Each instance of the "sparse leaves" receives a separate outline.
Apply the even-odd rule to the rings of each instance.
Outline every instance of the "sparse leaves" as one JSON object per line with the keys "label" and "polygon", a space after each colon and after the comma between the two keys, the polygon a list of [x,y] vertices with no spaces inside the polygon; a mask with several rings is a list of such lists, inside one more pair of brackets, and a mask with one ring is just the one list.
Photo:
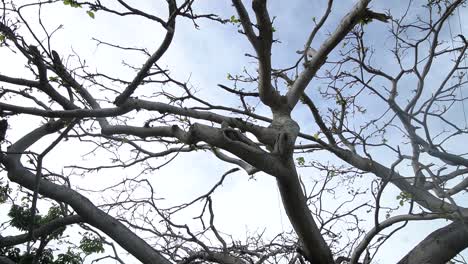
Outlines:
{"label": "sparse leaves", "polygon": [[49,77],[49,81],[54,82],[58,82],[59,80],[60,79],[56,76],[49,76],[48,79]]}
{"label": "sparse leaves", "polygon": [[316,134],[315,132],[313,136],[315,140],[318,140],[319,138],[319,133],[317,132]]}
{"label": "sparse leaves", "polygon": [[304,166],[305,165],[305,161],[304,157],[297,157],[296,160],[299,166]]}
{"label": "sparse leaves", "polygon": [[229,22],[233,24],[237,24],[241,22],[240,19],[236,18],[236,16],[232,15],[230,18]]}
{"label": "sparse leaves", "polygon": [[81,239],[79,248],[87,255],[94,253],[100,253],[104,252],[104,249],[102,241],[100,238],[88,232],[84,234],[82,239]]}
{"label": "sparse leaves", "polygon": [[86,12],[90,18],[94,19],[95,17],[95,13],[93,11],[89,10],[87,11]]}
{"label": "sparse leaves", "polygon": [[63,4],[66,5],[67,5],[74,8],[81,8],[81,3],[80,5],[77,1],[73,0],[63,0]]}
{"label": "sparse leaves", "polygon": [[403,191],[398,195],[397,194],[396,199],[400,201],[399,202],[400,206],[403,206],[405,202],[411,201],[412,197],[412,194],[411,194]]}

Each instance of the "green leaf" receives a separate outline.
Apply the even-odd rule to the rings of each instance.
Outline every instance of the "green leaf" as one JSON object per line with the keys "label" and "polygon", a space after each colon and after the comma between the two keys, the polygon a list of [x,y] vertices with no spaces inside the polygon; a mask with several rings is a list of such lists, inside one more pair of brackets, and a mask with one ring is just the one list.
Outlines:
{"label": "green leaf", "polygon": [[315,140],[318,140],[319,138],[319,133],[318,132],[313,135],[313,136]]}
{"label": "green leaf", "polygon": [[93,20],[95,17],[95,15],[93,11],[88,10],[88,11],[85,12],[89,15],[87,16],[91,17]]}
{"label": "green leaf", "polygon": [[100,253],[104,252],[104,249],[102,241],[100,238],[88,233],[85,233],[81,241],[80,242],[80,248],[84,253],[88,255],[94,253]]}
{"label": "green leaf", "polygon": [[274,28],[272,25],[272,32],[276,32],[275,26]]}
{"label": "green leaf", "polygon": [[6,37],[5,35],[1,34],[0,35],[0,42],[1,42],[5,41]]}
{"label": "green leaf", "polygon": [[71,7],[77,8],[81,8],[81,4],[80,4],[74,0],[63,0],[63,4],[65,5],[69,5]]}
{"label": "green leaf", "polygon": [[9,188],[1,186],[0,187],[0,204],[4,203],[4,201],[5,203],[8,197],[9,189]]}
{"label": "green leaf", "polygon": [[412,194],[410,193],[404,192],[400,192],[400,194],[396,196],[396,199],[400,201],[399,202],[400,206],[403,206],[405,202],[410,201],[412,198]]}
{"label": "green leaf", "polygon": [[[12,205],[8,214],[8,215],[11,219],[11,223],[10,221],[11,226],[15,227],[21,230],[28,230],[29,227],[32,219],[32,216],[30,208],[26,206]],[[39,223],[42,217],[38,214],[36,214],[34,218],[35,227]]]}
{"label": "green leaf", "polygon": [[58,259],[53,262],[56,264],[79,264],[83,263],[83,261],[79,254],[74,252],[70,249],[68,249],[67,253],[63,254],[64,253],[58,254]]}
{"label": "green leaf", "polygon": [[234,24],[239,23],[240,23],[240,19],[237,18],[233,15],[231,16],[229,21]]}
{"label": "green leaf", "polygon": [[298,157],[296,158],[298,165],[302,166],[305,165],[305,161],[304,157]]}
{"label": "green leaf", "polygon": [[57,81],[59,80],[57,76],[50,76],[49,79],[49,81],[55,82],[59,82]]}

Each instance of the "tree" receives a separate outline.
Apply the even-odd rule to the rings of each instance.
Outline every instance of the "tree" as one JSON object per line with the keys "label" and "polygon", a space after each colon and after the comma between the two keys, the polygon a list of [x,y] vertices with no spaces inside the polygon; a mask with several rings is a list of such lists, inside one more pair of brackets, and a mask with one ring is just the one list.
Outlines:
{"label": "tree", "polygon": [[[461,144],[466,137],[468,125],[464,116],[464,91],[467,81],[466,51],[468,44],[462,32],[456,37],[453,21],[461,21],[460,13],[465,1],[428,1],[423,5],[409,0],[405,7],[386,13],[374,9],[368,0],[359,0],[336,24],[335,1],[328,0],[320,17],[303,26],[304,31],[311,27],[301,52],[293,53],[286,67],[273,62],[275,47],[280,44],[274,16],[270,15],[267,0],[253,0],[251,8],[245,4],[251,1],[232,0],[234,15],[226,17],[198,10],[195,1],[159,1],[168,9],[163,15],[123,0],[86,2],[71,0],[48,0],[22,3],[3,1],[0,34],[1,48],[28,70],[20,74],[0,72],[2,145],[0,162],[7,177],[1,178],[1,202],[10,209],[4,230],[23,233],[0,237],[0,263],[79,263],[93,254],[98,261],[110,258],[123,264],[120,248],[143,263],[260,263],[264,262],[313,263],[370,263],[383,244],[410,222],[422,223],[437,219],[447,220],[445,226],[435,230],[409,251],[398,263],[444,263],[451,260],[461,262],[456,256],[468,246],[468,209],[464,207],[467,188],[468,161]],[[216,93],[225,92],[219,103],[214,103],[176,73],[177,69],[166,68],[164,61],[180,30],[187,30],[188,21],[196,29],[214,25],[238,32],[250,47],[245,56],[251,63],[238,73],[228,73],[226,82],[218,84]],[[255,233],[241,241],[222,232],[215,224],[214,194],[226,178],[240,169],[252,178],[273,176],[293,230],[269,239]],[[56,37],[63,28],[47,19],[54,12],[80,12],[98,27],[100,19],[133,19],[130,23],[151,23],[154,31],[138,40],[120,36],[133,45],[94,39],[98,46],[122,54],[127,71],[110,74],[111,70],[98,68],[99,62],[88,63],[82,54],[71,49],[61,52]],[[171,165],[179,156],[189,160],[196,153],[233,165],[209,191],[190,202],[164,207],[150,177],[162,167]],[[92,189],[92,182],[107,171],[114,174],[116,181],[101,189],[102,199],[84,189]],[[181,223],[178,214],[192,208],[200,209],[193,221]],[[147,38],[164,32],[157,47],[138,47]],[[64,233],[67,228],[76,228],[83,236],[77,245]],[[73,157],[79,152],[95,158],[84,165]],[[63,159],[70,157],[69,166],[56,168],[58,151]],[[212,66],[230,62],[219,56]],[[384,197],[396,189],[396,201]],[[299,173],[314,174],[307,183]],[[330,196],[339,200],[339,206],[331,206]],[[55,251],[54,241],[62,244],[62,251]],[[295,118],[295,113],[307,114],[307,118]],[[82,176],[87,182],[78,183],[77,175]],[[239,100],[232,106],[232,98]]]}

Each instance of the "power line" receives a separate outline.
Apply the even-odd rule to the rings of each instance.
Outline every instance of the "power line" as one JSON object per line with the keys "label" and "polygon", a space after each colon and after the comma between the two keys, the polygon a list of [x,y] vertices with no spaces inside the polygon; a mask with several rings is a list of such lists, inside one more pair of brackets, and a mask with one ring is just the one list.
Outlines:
{"label": "power line", "polygon": [[[467,129],[467,118],[465,110],[465,106],[463,98],[463,93],[460,84],[459,88],[463,109],[464,116],[465,120],[465,129]],[[460,33],[463,37],[464,36],[463,29],[461,21],[460,8],[457,8],[457,12],[459,25]],[[467,65],[466,58],[463,58],[463,60],[465,71],[465,76],[467,79],[468,82],[468,70]],[[452,37],[452,41],[453,43],[453,39]],[[461,79],[460,82],[462,81]],[[462,75],[461,77],[463,77]],[[465,44],[466,46],[466,43]]]}
{"label": "power line", "polygon": [[[465,107],[464,97],[461,84],[462,82],[462,77],[463,77],[459,71],[458,76],[460,84],[461,85],[458,85],[461,103],[462,103],[463,112],[465,124],[465,130],[468,129],[468,121],[466,112]],[[453,50],[455,50],[454,38],[451,25],[450,18],[448,20],[449,33],[451,38],[451,41]],[[459,9],[457,9],[458,18],[459,22],[460,32],[463,36],[463,32],[461,22],[461,17],[459,11]],[[463,59],[465,66],[465,72],[466,70],[466,61],[467,60]],[[455,53],[454,56],[454,60],[456,60],[457,59]]]}

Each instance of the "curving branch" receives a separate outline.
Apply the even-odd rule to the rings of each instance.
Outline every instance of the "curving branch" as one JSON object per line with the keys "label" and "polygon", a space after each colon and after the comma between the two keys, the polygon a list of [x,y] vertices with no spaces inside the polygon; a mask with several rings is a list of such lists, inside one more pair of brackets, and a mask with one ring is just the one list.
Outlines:
{"label": "curving branch", "polygon": [[10,180],[30,190],[34,190],[38,186],[37,192],[44,196],[69,205],[73,208],[83,221],[99,229],[117,242],[122,247],[144,263],[154,263],[169,264],[170,262],[141,238],[132,232],[125,226],[114,218],[100,210],[87,198],[75,191],[65,186],[55,184],[47,180],[43,179],[39,186],[36,185],[36,175],[23,166],[20,161],[21,153],[27,148],[42,137],[55,132],[63,127],[64,122],[50,122],[36,129],[11,146],[9,150],[15,154],[0,154],[0,162],[4,165],[8,172],[8,176]]}
{"label": "curving branch", "polygon": [[387,219],[380,223],[369,231],[368,231],[363,239],[354,250],[351,256],[349,263],[354,264],[358,263],[358,261],[361,255],[366,249],[369,244],[376,235],[383,230],[397,223],[408,221],[417,221],[438,219],[446,217],[446,215],[438,214],[422,214],[418,215],[400,215],[393,217]]}
{"label": "curving branch", "polygon": [[445,263],[452,259],[460,252],[467,248],[468,248],[468,233],[467,222],[456,221],[431,233],[404,257],[397,263],[400,264],[423,263],[434,264]]}
{"label": "curving branch", "polygon": [[244,6],[241,0],[233,0],[232,2],[236,9],[246,35],[253,47],[257,55],[259,63],[259,70],[258,68],[259,78],[258,89],[260,98],[263,103],[268,106],[274,111],[279,109],[284,106],[284,102],[279,94],[273,87],[271,83],[271,51],[273,40],[273,29],[271,20],[268,13],[266,0],[256,0],[252,1],[252,8],[256,14],[257,26],[259,32],[258,37],[253,30],[252,23]]}
{"label": "curving branch", "polygon": [[325,62],[328,56],[353,28],[357,24],[365,19],[369,19],[372,15],[367,7],[371,0],[360,0],[346,16],[341,21],[338,26],[328,39],[322,43],[315,56],[312,57],[309,62],[305,65],[305,69],[301,73],[295,81],[291,88],[286,95],[288,105],[290,109],[294,108],[308,85],[316,73]]}
{"label": "curving branch", "polygon": [[122,105],[133,93],[142,82],[147,75],[149,71],[153,66],[164,54],[169,48],[175,33],[175,23],[176,19],[171,16],[176,16],[177,8],[175,0],[168,0],[169,16],[169,20],[166,27],[167,31],[165,37],[163,41],[157,50],[148,58],[132,81],[119,96],[116,97],[114,104],[118,106]]}
{"label": "curving branch", "polygon": [[[72,215],[68,216],[51,220],[51,221],[40,226],[34,229],[32,233],[33,233],[32,237],[36,238],[49,235],[57,230],[65,227],[71,225],[83,222],[83,218],[78,215]],[[8,247],[21,244],[30,241],[31,237],[28,233],[12,236],[0,237],[0,247]]]}

